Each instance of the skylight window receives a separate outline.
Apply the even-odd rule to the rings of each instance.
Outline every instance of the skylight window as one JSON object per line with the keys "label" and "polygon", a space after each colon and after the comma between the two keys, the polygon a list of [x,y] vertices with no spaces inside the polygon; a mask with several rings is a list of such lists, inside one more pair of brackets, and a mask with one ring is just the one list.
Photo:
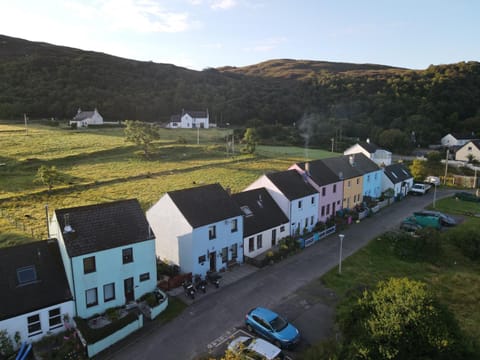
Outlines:
{"label": "skylight window", "polygon": [[36,271],[34,265],[30,265],[32,266],[28,266],[17,269],[17,275],[18,283],[20,286],[27,285],[27,284],[35,282],[37,280]]}
{"label": "skylight window", "polygon": [[403,168],[402,171],[407,177],[408,175],[408,174]]}
{"label": "skylight window", "polygon": [[253,216],[253,212],[251,210],[248,206],[241,206],[241,209],[243,213],[244,213],[246,217],[250,217]]}
{"label": "skylight window", "polygon": [[393,177],[397,179],[399,177],[394,173],[396,172],[392,172]]}

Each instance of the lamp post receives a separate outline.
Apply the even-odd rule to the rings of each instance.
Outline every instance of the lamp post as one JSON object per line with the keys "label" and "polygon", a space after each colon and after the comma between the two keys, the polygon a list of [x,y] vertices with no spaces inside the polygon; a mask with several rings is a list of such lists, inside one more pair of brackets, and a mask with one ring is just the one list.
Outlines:
{"label": "lamp post", "polygon": [[340,242],[340,246],[339,263],[339,274],[341,274],[342,264],[342,256],[343,244],[344,234],[339,234]]}
{"label": "lamp post", "polygon": [[437,186],[435,182],[434,186],[434,190],[433,201],[433,208],[435,208],[436,204],[436,194]]}

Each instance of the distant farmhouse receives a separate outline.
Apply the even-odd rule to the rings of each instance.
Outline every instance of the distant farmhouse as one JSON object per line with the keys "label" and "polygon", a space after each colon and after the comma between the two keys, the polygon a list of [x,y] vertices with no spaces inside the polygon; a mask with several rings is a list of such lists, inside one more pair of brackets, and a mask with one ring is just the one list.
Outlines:
{"label": "distant farmhouse", "polygon": [[344,151],[344,155],[350,155],[358,153],[362,153],[370,159],[380,166],[387,166],[391,164],[392,160],[392,153],[384,149],[379,148],[379,147],[371,142],[370,139],[367,139],[366,142],[360,142],[350,147]]}
{"label": "distant farmhouse", "polygon": [[182,113],[180,114],[172,115],[169,122],[166,127],[169,128],[204,128],[206,129],[210,127],[209,120],[209,116],[208,109],[205,111],[186,111],[182,109]]}
{"label": "distant farmhouse", "polygon": [[78,128],[84,127],[88,127],[88,125],[101,125],[104,123],[103,118],[100,114],[96,108],[92,111],[83,111],[79,108],[76,115],[75,116],[69,123],[70,126],[74,125]]}
{"label": "distant farmhouse", "polygon": [[448,148],[456,147],[458,148],[473,140],[479,140],[477,136],[473,132],[469,134],[458,134],[450,133],[444,136],[441,140],[441,145],[445,147],[450,147]]}

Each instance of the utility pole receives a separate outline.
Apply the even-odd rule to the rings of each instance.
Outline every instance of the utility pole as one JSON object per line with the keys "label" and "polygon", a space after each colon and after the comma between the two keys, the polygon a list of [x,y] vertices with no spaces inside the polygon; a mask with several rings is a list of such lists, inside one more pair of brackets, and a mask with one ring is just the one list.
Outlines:
{"label": "utility pole", "polygon": [[334,137],[332,137],[331,140],[331,151],[333,154],[334,150]]}
{"label": "utility pole", "polygon": [[198,125],[197,127],[197,145],[199,145],[199,131],[200,127]]}
{"label": "utility pole", "polygon": [[446,164],[445,168],[444,185],[445,185],[447,181],[448,165],[449,150],[447,147],[446,156],[446,162],[445,162]]}
{"label": "utility pole", "polygon": [[27,118],[26,114],[24,112],[24,116],[25,130],[25,135],[28,135],[28,131]]}
{"label": "utility pole", "polygon": [[344,234],[339,234],[340,242],[339,259],[339,268],[338,270],[340,275],[342,272],[342,256],[343,244]]}

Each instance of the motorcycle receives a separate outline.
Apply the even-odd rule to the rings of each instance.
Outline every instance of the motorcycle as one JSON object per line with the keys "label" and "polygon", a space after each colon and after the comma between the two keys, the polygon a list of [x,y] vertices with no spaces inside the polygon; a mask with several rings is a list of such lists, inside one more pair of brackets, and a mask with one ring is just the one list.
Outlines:
{"label": "motorcycle", "polygon": [[221,277],[221,275],[220,275],[215,272],[207,272],[206,278],[211,284],[215,285],[216,288],[219,288],[220,281]]}
{"label": "motorcycle", "polygon": [[201,275],[196,274],[194,278],[194,285],[196,289],[196,290],[200,290],[204,293],[206,293],[206,289],[207,281],[203,279],[202,279]]}
{"label": "motorcycle", "polygon": [[195,297],[195,291],[196,291],[193,285],[190,281],[184,281],[182,284],[186,296],[192,298],[190,299],[194,299]]}

